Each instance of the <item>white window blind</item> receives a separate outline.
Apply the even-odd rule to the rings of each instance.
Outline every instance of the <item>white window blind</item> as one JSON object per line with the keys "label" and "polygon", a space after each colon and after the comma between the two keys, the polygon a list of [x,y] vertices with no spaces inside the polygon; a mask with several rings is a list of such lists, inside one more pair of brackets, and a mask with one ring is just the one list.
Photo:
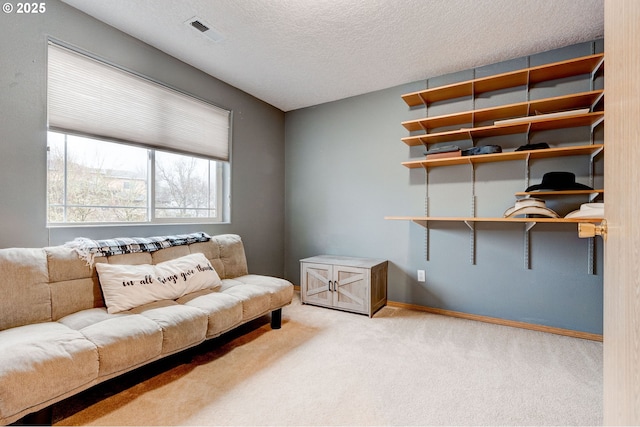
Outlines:
{"label": "white window blind", "polygon": [[230,112],[128,72],[57,45],[50,42],[48,51],[48,119],[50,128],[131,142],[224,160],[229,160]]}

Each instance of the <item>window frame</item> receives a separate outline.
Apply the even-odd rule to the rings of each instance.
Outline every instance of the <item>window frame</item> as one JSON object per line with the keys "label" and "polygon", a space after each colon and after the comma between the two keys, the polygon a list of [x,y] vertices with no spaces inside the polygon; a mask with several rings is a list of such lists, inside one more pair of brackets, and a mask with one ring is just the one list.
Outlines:
{"label": "window frame", "polygon": [[[230,199],[230,194],[224,191],[225,187],[225,181],[224,176],[227,175],[227,178],[230,182],[230,162],[209,158],[174,152],[167,150],[149,149],[149,172],[150,178],[149,193],[150,224],[194,224],[199,223],[214,224],[229,223],[224,219],[228,215],[226,211],[230,210],[230,207],[225,207],[224,199]],[[156,207],[156,181],[155,176],[157,162],[155,160],[155,155],[157,151],[161,151],[172,154],[189,155],[193,157],[209,161],[208,170],[209,179],[208,182],[208,193],[211,194],[211,162],[215,163],[216,171],[216,217],[206,217],[184,218],[163,218],[156,216],[156,209],[164,209]],[[227,167],[227,171],[223,170]]]}
{"label": "window frame", "polygon": [[[47,135],[51,132],[61,135],[64,139],[63,156],[64,156],[62,178],[63,201],[60,206],[65,212],[63,216],[67,216],[66,212],[69,207],[82,207],[91,205],[71,205],[67,204],[69,175],[68,168],[69,149],[68,144],[68,136],[88,138],[94,141],[135,147],[146,151],[146,173],[145,180],[147,184],[147,201],[145,205],[148,221],[110,221],[98,222],[94,221],[80,222],[71,222],[67,221],[59,222],[49,221],[50,202],[49,193],[50,148],[47,142],[47,180],[46,203],[46,227],[51,228],[56,228],[86,226],[114,226],[147,225],[198,224],[230,224],[229,218],[230,208],[230,194],[229,190],[230,184],[231,166],[230,161],[224,161],[217,159],[176,152],[128,143],[74,133],[67,133],[56,130],[48,130]],[[155,155],[157,151],[200,159],[208,162],[208,194],[211,195],[211,168],[215,166],[216,201],[216,216],[202,217],[171,217],[165,218],[156,216],[156,180],[155,176],[156,166]],[[103,208],[117,208],[122,206],[100,205],[95,207]]]}

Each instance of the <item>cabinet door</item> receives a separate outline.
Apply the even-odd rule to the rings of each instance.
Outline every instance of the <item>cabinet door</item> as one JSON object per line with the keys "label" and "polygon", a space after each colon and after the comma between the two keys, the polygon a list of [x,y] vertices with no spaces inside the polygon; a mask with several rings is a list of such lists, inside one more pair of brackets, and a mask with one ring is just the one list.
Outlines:
{"label": "cabinet door", "polygon": [[335,281],[334,288],[334,307],[355,312],[364,313],[368,313],[369,307],[369,270],[367,269],[342,266],[334,266],[333,280]]}
{"label": "cabinet door", "polygon": [[333,294],[331,286],[333,286],[332,277],[333,267],[330,265],[304,263],[302,269],[301,292],[301,296],[302,302],[332,307],[333,305]]}

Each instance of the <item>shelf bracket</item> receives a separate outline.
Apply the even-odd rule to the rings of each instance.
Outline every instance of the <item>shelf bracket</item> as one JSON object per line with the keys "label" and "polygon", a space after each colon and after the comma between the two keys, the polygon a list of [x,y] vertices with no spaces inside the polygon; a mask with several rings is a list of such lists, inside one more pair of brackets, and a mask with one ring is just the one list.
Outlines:
{"label": "shelf bracket", "polygon": [[[595,159],[598,154],[602,151],[602,149],[598,149],[598,150],[590,155],[589,168],[589,184],[592,188],[596,188],[594,187],[595,173]],[[590,202],[594,200],[597,196],[598,194],[593,195],[592,193],[589,197]],[[593,139],[593,135],[592,133],[592,137]]]}
{"label": "shelf bracket", "polygon": [[603,147],[600,147],[596,149],[590,156],[591,161],[594,161],[597,156],[603,151]]}
{"label": "shelf bracket", "polygon": [[470,262],[472,265],[476,265],[476,233],[475,222],[473,221],[469,221],[465,220],[464,222],[470,230]]}
{"label": "shelf bracket", "polygon": [[528,222],[524,224],[524,269],[531,269],[530,253],[531,251],[530,236],[530,232],[532,228],[536,225],[536,222]]}
{"label": "shelf bracket", "polygon": [[[598,155],[603,152],[603,147],[598,148],[590,154],[589,171],[589,184],[592,188],[594,187],[595,171],[595,160]],[[590,135],[591,145],[595,144],[595,137],[594,135],[596,124],[591,127]],[[590,196],[590,202],[598,196],[597,194],[594,196]]]}
{"label": "shelf bracket", "polygon": [[590,74],[590,90],[594,90],[594,83],[596,76],[600,70],[604,63],[604,58],[602,58],[598,63]]}
{"label": "shelf bracket", "polygon": [[[601,101],[604,97],[604,91],[603,91],[590,106],[590,112],[594,112],[596,107]],[[591,90],[593,90],[593,79],[591,82],[592,86]]]}
{"label": "shelf bracket", "polygon": [[[591,129],[592,135],[597,126],[604,122],[604,117],[600,117],[591,125]],[[592,144],[594,143],[593,141]]]}

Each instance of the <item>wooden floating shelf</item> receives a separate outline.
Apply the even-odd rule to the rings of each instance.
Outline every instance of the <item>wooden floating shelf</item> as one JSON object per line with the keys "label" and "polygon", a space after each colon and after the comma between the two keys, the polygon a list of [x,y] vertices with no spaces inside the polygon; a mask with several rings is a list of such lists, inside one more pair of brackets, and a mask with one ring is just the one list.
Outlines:
{"label": "wooden floating shelf", "polygon": [[589,56],[548,64],[466,81],[401,95],[407,106],[413,107],[421,105],[429,105],[430,103],[488,92],[500,89],[528,85],[550,80],[590,73],[594,71],[604,59],[604,54],[597,54]]}
{"label": "wooden floating shelf", "polygon": [[478,138],[507,135],[564,128],[596,125],[604,119],[604,111],[600,111],[573,115],[541,119],[536,116],[529,116],[526,121],[515,123],[467,128],[428,134],[416,135],[402,138],[402,141],[409,146],[427,145],[437,143],[465,140],[471,140]]}
{"label": "wooden floating shelf", "polygon": [[597,189],[593,190],[572,190],[544,191],[518,192],[514,194],[517,196],[545,196],[554,195],[552,196],[559,195],[557,196],[566,195],[582,195],[601,194],[605,193],[603,189]]}
{"label": "wooden floating shelf", "polygon": [[449,126],[469,124],[516,117],[525,117],[530,116],[532,120],[536,117],[531,115],[537,112],[543,114],[566,110],[573,110],[592,106],[598,102],[604,94],[603,90],[592,91],[537,100],[474,110],[401,122],[408,131],[424,131],[428,132],[432,129]]}
{"label": "wooden floating shelf", "polygon": [[604,219],[599,217],[595,218],[523,218],[519,217],[515,218],[491,217],[441,217],[419,216],[386,216],[384,220],[393,220],[412,221],[418,223],[425,223],[430,221],[449,222],[492,222],[515,223],[599,223]]}
{"label": "wooden floating shelf", "polygon": [[596,154],[605,147],[601,144],[592,144],[594,145],[574,146],[526,151],[514,151],[491,154],[445,158],[441,158],[429,160],[428,159],[404,162],[401,164],[410,169],[417,168],[428,168],[458,165],[520,160],[549,158],[566,156],[587,155]]}

